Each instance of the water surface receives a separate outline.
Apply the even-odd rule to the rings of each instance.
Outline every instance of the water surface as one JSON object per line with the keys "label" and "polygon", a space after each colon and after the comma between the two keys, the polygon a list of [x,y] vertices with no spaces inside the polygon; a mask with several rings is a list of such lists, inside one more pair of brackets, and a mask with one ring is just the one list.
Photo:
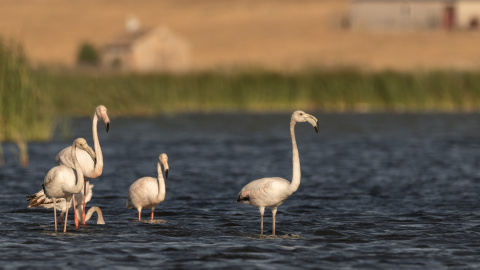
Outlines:
{"label": "water surface", "polygon": [[[223,115],[180,115],[152,118],[112,119],[109,134],[99,124],[99,134],[105,162],[103,175],[94,181],[94,195],[87,207],[96,205],[102,207],[106,225],[97,225],[91,219],[84,228],[75,229],[71,218],[66,234],[54,232],[52,210],[26,208],[25,195],[37,192],[47,171],[55,165],[54,158],[59,151],[72,143],[73,139],[64,140],[58,134],[53,142],[29,144],[30,165],[27,169],[19,168],[14,144],[4,144],[7,166],[0,169],[0,254],[1,268],[97,268],[124,269],[146,267],[169,269],[350,269],[478,269],[480,265],[480,114],[379,115],[317,114],[320,128],[318,135],[308,123],[298,124],[296,128],[302,168],[302,181],[298,190],[279,209],[277,216],[277,237],[260,237],[260,219],[258,208],[236,203],[237,192],[250,181],[267,176],[277,176],[291,179],[291,145],[289,135],[290,114],[256,115],[227,114]],[[137,211],[125,208],[128,187],[137,179],[144,176],[155,176],[158,157],[161,152],[168,153],[170,169],[165,201],[157,207],[154,217],[162,222],[137,222]],[[90,119],[74,119],[74,137],[83,136],[93,148]],[[271,212],[267,209],[265,217],[265,234],[271,234]],[[142,217],[148,220],[150,213],[146,209]]]}

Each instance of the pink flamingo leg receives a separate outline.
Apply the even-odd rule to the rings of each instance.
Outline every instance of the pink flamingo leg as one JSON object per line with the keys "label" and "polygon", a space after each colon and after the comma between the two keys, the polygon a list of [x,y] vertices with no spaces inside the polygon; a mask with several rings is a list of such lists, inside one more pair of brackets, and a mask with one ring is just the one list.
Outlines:
{"label": "pink flamingo leg", "polygon": [[74,214],[75,228],[78,229],[79,227],[79,222],[76,211],[75,198],[74,194],[72,197],[73,203]]}
{"label": "pink flamingo leg", "polygon": [[152,208],[151,216],[151,220],[155,219],[154,218],[154,211]]}
{"label": "pink flamingo leg", "polygon": [[138,219],[140,222],[141,218],[141,211],[138,211]]}

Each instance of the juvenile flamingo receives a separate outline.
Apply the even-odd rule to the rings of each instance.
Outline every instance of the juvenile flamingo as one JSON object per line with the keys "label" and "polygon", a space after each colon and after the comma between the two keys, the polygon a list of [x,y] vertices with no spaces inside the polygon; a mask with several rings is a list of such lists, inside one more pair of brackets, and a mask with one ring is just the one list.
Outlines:
{"label": "juvenile flamingo", "polygon": [[46,197],[53,201],[55,222],[55,232],[57,232],[57,226],[56,205],[57,199],[64,198],[65,200],[65,209],[67,209],[65,216],[64,232],[66,232],[66,227],[68,216],[68,206],[71,204],[72,196],[77,193],[81,192],[84,185],[84,176],[83,174],[76,156],[77,148],[86,151],[89,147],[85,139],[79,138],[74,141],[71,149],[71,153],[74,167],[77,179],[75,177],[75,173],[73,169],[64,165],[59,165],[51,169],[47,174],[42,185]]}
{"label": "juvenile flamingo", "polygon": [[163,164],[165,171],[165,178],[168,178],[169,165],[168,164],[168,158],[166,154],[162,153],[159,157],[159,161],[157,165],[158,178],[150,177],[144,177],[137,180],[130,186],[128,196],[128,200],[126,204],[127,208],[132,209],[138,209],[138,220],[141,220],[141,212],[143,208],[151,208],[151,221],[154,217],[154,211],[155,207],[165,199],[166,190],[162,171],[161,164]]}
{"label": "juvenile flamingo", "polygon": [[[103,168],[103,156],[98,137],[97,126],[98,118],[102,118],[105,124],[106,129],[107,133],[109,130],[110,121],[107,113],[107,109],[104,105],[100,105],[96,108],[92,123],[92,131],[93,135],[94,145],[95,152],[91,151],[77,151],[77,158],[80,165],[81,170],[85,177],[91,179],[98,178],[102,174]],[[59,165],[65,165],[73,169],[73,161],[71,155],[70,156],[71,147],[67,147],[58,154],[55,159]],[[84,226],[86,221],[86,217],[85,208],[86,202],[84,199],[83,204],[82,218]],[[84,193],[86,193],[86,186],[84,186]]]}
{"label": "juvenile flamingo", "polygon": [[290,131],[292,143],[293,161],[293,174],[291,183],[285,179],[277,177],[264,178],[252,181],[243,188],[239,193],[237,200],[237,202],[254,206],[259,208],[261,216],[261,233],[263,236],[263,219],[265,207],[270,207],[273,215],[272,235],[275,235],[275,220],[277,209],[286,199],[298,189],[300,182],[301,175],[299,154],[296,142],[294,129],[297,122],[308,122],[314,127],[316,132],[318,133],[318,122],[315,117],[302,111],[295,111],[292,115],[290,123]]}

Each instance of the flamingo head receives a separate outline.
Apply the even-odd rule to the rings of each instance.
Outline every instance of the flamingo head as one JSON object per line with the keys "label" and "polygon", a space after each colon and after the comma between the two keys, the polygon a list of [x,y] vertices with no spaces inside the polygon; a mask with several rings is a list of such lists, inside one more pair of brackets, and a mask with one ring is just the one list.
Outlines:
{"label": "flamingo head", "polygon": [[168,162],[168,158],[167,154],[163,153],[159,156],[159,164],[163,164],[165,173],[165,177],[167,180],[168,176],[169,168]]}
{"label": "flamingo head", "polygon": [[[95,154],[91,147],[88,145],[87,141],[83,138],[78,138],[74,141],[73,146],[74,147],[75,147],[85,151],[91,156],[94,161],[96,160]],[[73,151],[73,148],[72,149]]]}
{"label": "flamingo head", "polygon": [[319,128],[318,127],[318,120],[313,116],[302,111],[298,110],[292,114],[292,120],[296,122],[308,122],[314,127],[316,132],[318,133]]}
{"label": "flamingo head", "polygon": [[105,124],[106,130],[108,133],[110,122],[107,112],[107,108],[103,105],[99,105],[96,109],[96,113],[97,117],[102,118]]}

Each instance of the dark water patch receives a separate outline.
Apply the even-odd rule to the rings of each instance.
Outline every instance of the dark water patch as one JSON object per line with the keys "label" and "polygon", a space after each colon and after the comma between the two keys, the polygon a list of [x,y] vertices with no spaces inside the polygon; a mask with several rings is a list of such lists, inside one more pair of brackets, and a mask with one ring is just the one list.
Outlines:
{"label": "dark water patch", "polygon": [[343,236],[345,235],[341,233],[334,230],[318,230],[314,232],[315,235],[322,236]]}

